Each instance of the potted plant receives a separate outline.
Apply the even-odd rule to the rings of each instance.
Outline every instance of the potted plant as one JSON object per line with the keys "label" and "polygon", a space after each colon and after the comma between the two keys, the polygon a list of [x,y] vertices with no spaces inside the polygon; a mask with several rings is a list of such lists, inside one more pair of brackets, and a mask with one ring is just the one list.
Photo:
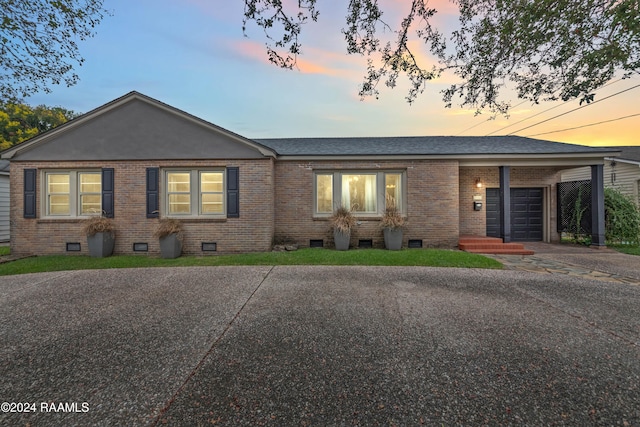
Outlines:
{"label": "potted plant", "polygon": [[405,227],[406,223],[399,210],[394,206],[388,206],[381,220],[380,226],[383,230],[385,248],[389,250],[399,250],[402,248],[403,236],[403,228]]}
{"label": "potted plant", "polygon": [[90,256],[95,257],[103,257],[110,256],[113,252],[115,241],[115,228],[112,220],[102,216],[94,216],[84,221],[83,230],[87,236],[87,240]]}
{"label": "potted plant", "polygon": [[356,220],[351,211],[343,206],[339,206],[330,218],[331,223],[331,227],[334,233],[334,241],[336,250],[348,250],[350,241],[351,231],[356,224]]}
{"label": "potted plant", "polygon": [[159,238],[160,248],[162,258],[176,258],[180,256],[182,252],[183,232],[182,224],[179,220],[170,218],[164,218],[159,221],[158,226],[154,235]]}

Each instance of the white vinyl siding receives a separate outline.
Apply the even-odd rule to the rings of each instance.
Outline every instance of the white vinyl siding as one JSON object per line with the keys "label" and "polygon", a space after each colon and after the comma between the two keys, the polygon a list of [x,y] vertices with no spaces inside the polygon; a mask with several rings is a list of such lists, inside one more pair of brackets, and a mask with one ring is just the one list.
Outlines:
{"label": "white vinyl siding", "polygon": [[[640,179],[640,165],[618,161],[615,162],[615,166],[612,167],[611,161],[606,161],[603,168],[604,186],[617,189],[629,196],[640,206],[640,196],[638,183]],[[591,180],[591,167],[581,167],[562,172],[562,182],[582,180]]]}

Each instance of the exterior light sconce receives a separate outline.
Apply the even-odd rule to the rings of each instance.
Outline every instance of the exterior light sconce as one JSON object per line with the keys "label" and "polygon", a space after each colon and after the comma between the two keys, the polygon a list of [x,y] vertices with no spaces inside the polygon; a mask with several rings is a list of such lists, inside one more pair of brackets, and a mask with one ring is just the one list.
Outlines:
{"label": "exterior light sconce", "polygon": [[475,187],[479,189],[481,189],[483,187],[483,183],[482,182],[480,179],[481,178],[477,178],[475,182]]}

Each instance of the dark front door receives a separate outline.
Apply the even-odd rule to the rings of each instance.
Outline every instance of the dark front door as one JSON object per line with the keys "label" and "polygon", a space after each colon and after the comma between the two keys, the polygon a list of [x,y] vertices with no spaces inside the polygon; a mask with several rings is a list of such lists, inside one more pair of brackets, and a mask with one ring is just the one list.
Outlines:
{"label": "dark front door", "polygon": [[[543,188],[510,188],[511,207],[511,241],[539,241],[543,240],[543,212],[542,208],[543,194]],[[486,232],[487,236],[496,237],[500,237],[500,202],[499,189],[495,188],[488,188],[486,191]]]}

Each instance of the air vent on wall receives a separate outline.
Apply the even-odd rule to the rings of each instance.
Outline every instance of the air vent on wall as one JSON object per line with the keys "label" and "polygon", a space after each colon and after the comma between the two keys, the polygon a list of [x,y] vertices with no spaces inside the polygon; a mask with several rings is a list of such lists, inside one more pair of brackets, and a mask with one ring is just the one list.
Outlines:
{"label": "air vent on wall", "polygon": [[70,243],[66,243],[66,251],[69,252],[77,252],[81,251],[81,243],[76,242],[72,242]]}
{"label": "air vent on wall", "polygon": [[217,251],[217,243],[215,242],[202,242],[201,246],[201,250],[204,252],[210,252]]}
{"label": "air vent on wall", "polygon": [[408,241],[408,248],[422,248],[423,246],[423,241],[420,239],[411,239],[409,240]]}
{"label": "air vent on wall", "polygon": [[360,239],[358,245],[359,248],[371,248],[373,247],[372,240],[373,239]]}
{"label": "air vent on wall", "polygon": [[143,243],[139,242],[137,243],[133,243],[133,251],[136,252],[148,252],[148,243]]}
{"label": "air vent on wall", "polygon": [[322,239],[311,239],[309,244],[310,248],[322,248],[324,247],[324,243]]}

